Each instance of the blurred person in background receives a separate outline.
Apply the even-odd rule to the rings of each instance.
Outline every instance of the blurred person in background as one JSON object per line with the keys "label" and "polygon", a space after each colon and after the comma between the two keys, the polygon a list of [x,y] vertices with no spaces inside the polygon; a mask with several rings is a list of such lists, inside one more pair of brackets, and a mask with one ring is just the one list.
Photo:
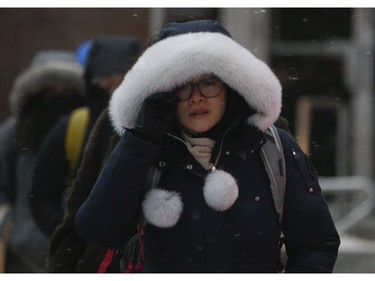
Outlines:
{"label": "blurred person in background", "polygon": [[10,238],[2,241],[6,248],[3,258],[5,272],[43,272],[45,267],[48,247],[48,239],[40,230],[31,216],[28,201],[37,152],[44,138],[58,118],[84,104],[83,94],[84,86],[82,76],[82,68],[76,60],[73,52],[54,50],[49,51],[43,51],[35,55],[29,67],[20,74],[15,80],[9,98],[10,106],[12,115],[3,123],[0,129],[0,207],[4,212],[0,223],[1,231],[7,232],[9,224],[14,226],[5,236]]}
{"label": "blurred person in background", "polygon": [[[60,119],[46,138],[39,152],[33,180],[33,187],[30,193],[29,201],[35,220],[47,236],[51,237],[58,225],[62,222],[65,209],[65,201],[70,192],[72,183],[80,163],[84,146],[99,115],[107,106],[112,93],[121,82],[126,72],[140,49],[140,43],[134,38],[123,36],[101,36],[91,40],[84,72],[86,107],[78,109]],[[82,144],[76,141],[77,136],[69,132],[72,121],[81,133]],[[85,110],[86,117],[72,120],[77,112]],[[74,157],[67,150],[67,139],[69,139],[74,151]],[[54,252],[54,245],[50,250],[49,264]],[[76,259],[68,258],[70,263],[75,263]],[[71,158],[77,158],[76,162],[73,166]],[[66,257],[70,257],[70,251]]]}

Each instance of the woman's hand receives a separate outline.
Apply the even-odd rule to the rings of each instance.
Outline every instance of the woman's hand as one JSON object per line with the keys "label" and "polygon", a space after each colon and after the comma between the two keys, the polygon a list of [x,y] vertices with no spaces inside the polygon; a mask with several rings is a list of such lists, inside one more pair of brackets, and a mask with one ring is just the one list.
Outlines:
{"label": "woman's hand", "polygon": [[173,121],[176,116],[177,105],[178,99],[175,95],[169,92],[160,92],[147,97],[143,103],[137,119],[136,121],[135,128],[131,130],[135,135],[144,140],[150,141],[154,143],[160,143],[170,127]]}

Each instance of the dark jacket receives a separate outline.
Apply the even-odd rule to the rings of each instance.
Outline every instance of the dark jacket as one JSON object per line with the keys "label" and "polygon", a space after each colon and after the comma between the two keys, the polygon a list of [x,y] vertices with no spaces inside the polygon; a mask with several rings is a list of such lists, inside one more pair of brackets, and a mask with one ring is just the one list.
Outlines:
{"label": "dark jacket", "polygon": [[[247,50],[234,41],[217,22],[205,20],[169,24],[162,28],[160,40],[146,50],[125,77],[122,83],[112,95],[109,106],[111,122],[121,139],[108,159],[89,196],[77,213],[75,224],[78,235],[96,245],[105,248],[122,248],[132,234],[139,217],[143,215],[147,223],[144,233],[145,265],[144,272],[277,272],[279,234],[283,231],[288,258],[286,272],[332,272],[340,241],[316,176],[312,171],[307,158],[294,140],[284,130],[279,130],[286,162],[286,189],[283,222],[279,224],[272,197],[269,180],[258,149],[265,143],[264,131],[276,121],[281,111],[281,85],[270,69]],[[195,160],[183,140],[181,130],[172,125],[160,145],[142,139],[142,134],[137,134],[137,122],[146,98],[161,92],[173,92],[175,88],[205,74],[215,75],[226,84],[226,107],[223,117],[208,133],[215,142],[210,162],[215,164],[216,170],[207,171]],[[151,166],[158,166],[163,170],[157,188],[145,191],[146,179]],[[198,99],[203,103],[206,99]]]}
{"label": "dark jacket", "polygon": [[[53,233],[56,227],[61,223],[64,213],[64,206],[66,198],[70,191],[71,181],[69,166],[65,148],[66,135],[70,114],[60,118],[47,136],[42,144],[37,157],[34,174],[32,180],[32,187],[29,194],[29,202],[33,217],[44,234],[49,238]],[[89,134],[97,118],[90,118],[85,137],[85,143]]]}
{"label": "dark jacket", "polygon": [[[260,143],[265,137],[253,127],[246,127],[245,132],[234,129],[215,145],[215,155],[223,141],[223,154],[217,168],[226,170],[237,179],[240,195],[234,206],[225,212],[216,212],[209,208],[203,200],[201,192],[207,172],[199,165],[179,139],[170,136],[162,147],[141,141],[126,131],[110,159],[107,167],[101,175],[88,199],[78,213],[76,225],[79,234],[98,246],[110,248],[121,248],[132,234],[140,210],[139,203],[142,199],[142,187],[151,164],[163,163],[160,187],[180,193],[184,203],[182,216],[174,228],[164,229],[147,224],[144,241],[146,259],[145,272],[276,272],[280,228],[274,208],[268,179],[259,153]],[[336,259],[339,239],[317,180],[316,176],[310,172],[307,159],[293,139],[285,131],[279,130],[284,148],[288,178],[286,190],[283,229],[288,257],[286,272],[331,272]],[[246,151],[247,159],[241,159],[242,151]],[[257,140],[249,143],[248,138]]]}
{"label": "dark jacket", "polygon": [[[83,272],[88,273],[97,272],[100,265],[103,260],[106,253],[106,249],[94,245],[86,240],[79,237],[74,226],[74,221],[78,210],[88,197],[106,160],[120,138],[113,130],[108,114],[107,108],[99,117],[91,133],[84,151],[80,168],[77,172],[77,176],[72,185],[71,192],[67,199],[64,219],[61,224],[57,227],[50,240],[49,253],[49,257],[47,267],[47,272],[53,272],[57,273],[62,272],[68,273],[77,272]],[[119,272],[119,256],[115,256],[106,272]]]}
{"label": "dark jacket", "polygon": [[[66,195],[69,191],[76,171],[70,171],[65,146],[67,128],[70,115],[62,117],[47,137],[38,153],[38,160],[36,164],[32,187],[29,202],[35,219],[42,231],[50,238],[55,229],[61,222],[63,218]],[[85,68],[84,77],[86,88],[86,103],[89,109],[90,114],[89,121],[85,134],[85,143],[99,115],[108,104],[110,93],[99,87],[93,79],[107,76],[113,74],[120,74],[125,73],[133,57],[138,51],[140,46],[138,41],[129,37],[106,36],[95,38],[92,42],[92,46],[88,56],[88,61]],[[80,151],[80,159],[82,154]]]}
{"label": "dark jacket", "polygon": [[[61,224],[57,227],[50,240],[49,253],[49,257],[47,267],[47,272],[63,272],[67,273],[80,272],[92,273],[97,271],[102,260],[105,254],[105,250],[95,246],[78,236],[74,227],[74,221],[76,213],[88,196],[101,170],[103,164],[111,151],[119,139],[118,135],[114,132],[109,120],[108,114],[108,110],[104,110],[98,118],[85,147],[80,167],[77,172],[77,176],[73,182],[70,194],[67,199],[65,207],[65,215]],[[118,263],[113,262],[114,268],[110,268],[109,271],[119,272]]]}

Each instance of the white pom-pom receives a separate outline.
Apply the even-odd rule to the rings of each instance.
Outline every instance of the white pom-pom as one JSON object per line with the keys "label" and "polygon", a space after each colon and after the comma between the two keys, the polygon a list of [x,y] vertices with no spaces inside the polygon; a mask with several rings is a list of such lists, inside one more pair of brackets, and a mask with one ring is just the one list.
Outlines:
{"label": "white pom-pom", "polygon": [[145,199],[142,205],[145,218],[147,221],[156,226],[162,228],[167,228],[172,227],[176,224],[180,217],[183,209],[183,204],[180,196],[177,192],[169,191],[161,189],[152,189],[146,194]]}
{"label": "white pom-pom", "polygon": [[238,197],[238,187],[236,181],[233,176],[226,172],[221,170],[215,170],[208,174],[206,178],[205,183],[203,190],[205,200],[208,205],[215,210],[220,211],[224,211],[230,208],[234,203]]}

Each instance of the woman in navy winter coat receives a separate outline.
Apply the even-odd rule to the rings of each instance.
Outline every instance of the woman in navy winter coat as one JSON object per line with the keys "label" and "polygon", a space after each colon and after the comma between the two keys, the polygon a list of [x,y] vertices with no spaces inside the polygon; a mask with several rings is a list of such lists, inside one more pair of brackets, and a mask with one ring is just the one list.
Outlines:
{"label": "woman in navy winter coat", "polygon": [[[284,235],[287,254],[286,272],[331,272],[334,266],[340,241],[317,179],[310,166],[307,158],[292,137],[283,130],[278,129],[285,156],[286,187],[282,222],[280,224],[273,202],[269,179],[259,151],[267,140],[264,133],[277,119],[281,110],[281,87],[278,80],[266,65],[233,40],[228,32],[218,22],[206,20],[167,24],[128,73],[110,101],[109,111],[113,126],[121,138],[105,165],[89,197],[77,213],[75,226],[79,235],[100,247],[121,249],[133,234],[140,215],[144,216],[147,224],[144,230],[145,272],[277,272],[278,266],[280,233]],[[146,179],[152,166],[161,168],[161,176],[157,187],[150,190],[146,187]]]}

